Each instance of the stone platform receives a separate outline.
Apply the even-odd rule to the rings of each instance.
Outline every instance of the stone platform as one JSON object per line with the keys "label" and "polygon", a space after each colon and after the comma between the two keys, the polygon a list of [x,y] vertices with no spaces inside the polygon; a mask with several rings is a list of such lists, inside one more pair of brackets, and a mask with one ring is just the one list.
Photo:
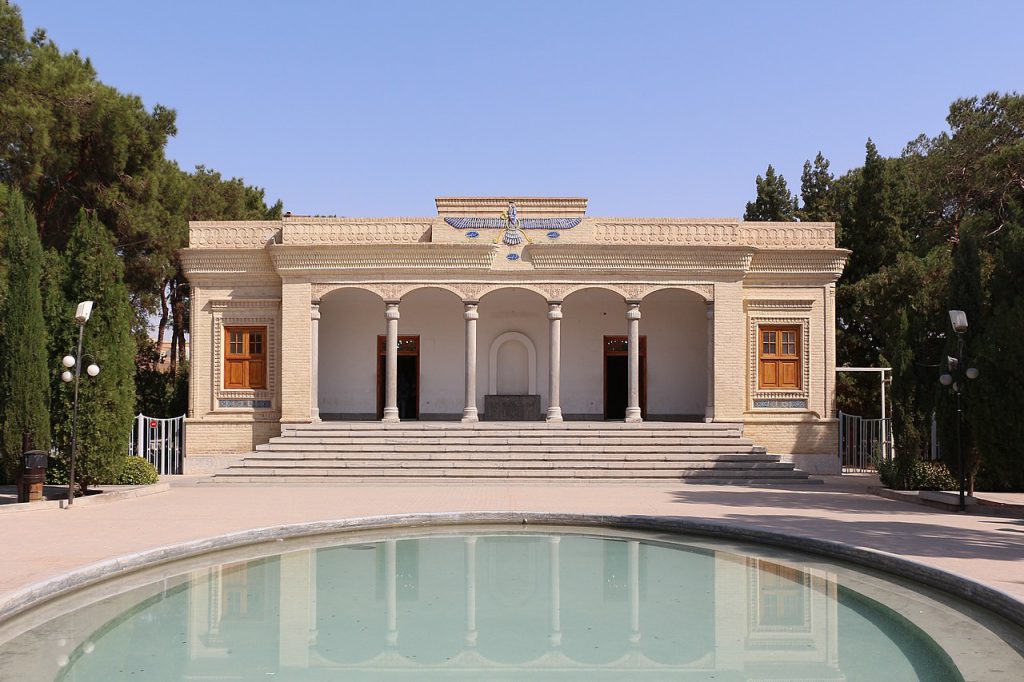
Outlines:
{"label": "stone platform", "polygon": [[216,475],[216,480],[248,482],[295,482],[342,478],[373,480],[410,479],[488,479],[642,481],[679,481],[708,483],[815,482],[808,475],[744,437],[739,423],[624,422],[476,422],[405,422],[394,424],[375,422],[326,422],[283,425],[282,434]]}

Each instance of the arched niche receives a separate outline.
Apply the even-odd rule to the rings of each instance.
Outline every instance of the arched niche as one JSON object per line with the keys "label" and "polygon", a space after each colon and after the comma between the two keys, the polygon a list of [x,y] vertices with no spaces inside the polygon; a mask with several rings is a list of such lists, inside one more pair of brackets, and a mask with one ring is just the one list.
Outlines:
{"label": "arched niche", "polygon": [[[519,388],[522,383],[519,362],[521,358],[519,349],[524,349],[526,357],[525,374],[525,383],[526,395],[537,395],[537,355],[534,343],[528,336],[520,332],[509,331],[496,336],[491,345],[489,355],[489,395],[508,395],[523,394],[507,390],[512,387]],[[502,360],[516,363],[516,367],[505,367],[503,372],[501,365]]]}

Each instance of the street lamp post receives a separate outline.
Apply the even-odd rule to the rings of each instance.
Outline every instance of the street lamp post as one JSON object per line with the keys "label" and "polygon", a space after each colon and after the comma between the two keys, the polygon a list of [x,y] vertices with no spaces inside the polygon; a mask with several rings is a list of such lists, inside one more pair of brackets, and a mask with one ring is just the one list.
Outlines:
{"label": "street lamp post", "polygon": [[963,348],[964,344],[964,335],[968,329],[968,324],[965,312],[961,310],[949,310],[950,321],[958,340],[956,357],[947,356],[947,364],[948,372],[940,376],[939,380],[942,385],[951,388],[956,397],[956,407],[957,413],[956,430],[959,473],[959,511],[965,511],[966,507],[965,491],[966,471],[961,436],[962,415],[961,396],[966,380],[975,380],[978,375],[978,371],[975,367],[964,368]]}
{"label": "street lamp post", "polygon": [[[75,316],[75,321],[79,326],[79,334],[76,356],[67,355],[62,360],[62,364],[66,369],[62,373],[61,377],[64,382],[74,381],[73,419],[72,424],[72,440],[69,460],[68,507],[72,506],[74,497],[75,463],[77,444],[77,421],[79,390],[79,383],[84,332],[84,327],[90,318],[93,306],[93,301],[84,301],[78,305]],[[86,370],[89,377],[95,377],[99,372],[99,367],[93,362]],[[69,370],[74,367],[74,374]]]}

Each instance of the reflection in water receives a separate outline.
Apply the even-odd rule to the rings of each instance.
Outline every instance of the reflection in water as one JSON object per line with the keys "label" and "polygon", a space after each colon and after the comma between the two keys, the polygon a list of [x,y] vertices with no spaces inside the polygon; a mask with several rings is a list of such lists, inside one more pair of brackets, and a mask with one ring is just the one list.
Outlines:
{"label": "reflection in water", "polygon": [[[846,595],[829,572],[701,548],[579,536],[509,534],[401,539],[290,552],[270,558],[216,566],[130,593],[137,603],[127,610],[123,597],[76,614],[79,637],[68,657],[43,654],[57,679],[88,681],[134,676],[138,679],[263,679],[278,674],[305,679],[372,678],[548,679],[558,677],[622,680],[640,672],[657,679],[845,680],[850,679],[958,679],[922,633],[911,633],[897,617],[865,599]],[[53,652],[45,626],[18,638],[0,648],[0,664],[14,662],[24,667],[33,648]],[[882,631],[900,632],[896,644]]]}

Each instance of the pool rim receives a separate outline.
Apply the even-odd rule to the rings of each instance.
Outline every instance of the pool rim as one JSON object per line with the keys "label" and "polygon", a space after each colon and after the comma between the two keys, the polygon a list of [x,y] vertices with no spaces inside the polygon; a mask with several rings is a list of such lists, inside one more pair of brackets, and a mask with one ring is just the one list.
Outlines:
{"label": "pool rim", "polygon": [[23,587],[0,599],[0,624],[42,605],[82,589],[135,572],[173,562],[231,549],[293,538],[311,537],[355,531],[422,528],[468,525],[495,525],[604,527],[618,530],[663,532],[742,541],[800,551],[830,559],[844,561],[940,590],[999,616],[1024,629],[1024,602],[1008,593],[958,574],[891,553],[830,540],[811,538],[789,533],[708,519],[645,515],[615,515],[537,512],[473,511],[469,512],[432,512],[355,517],[259,527],[133,552],[91,564]]}

